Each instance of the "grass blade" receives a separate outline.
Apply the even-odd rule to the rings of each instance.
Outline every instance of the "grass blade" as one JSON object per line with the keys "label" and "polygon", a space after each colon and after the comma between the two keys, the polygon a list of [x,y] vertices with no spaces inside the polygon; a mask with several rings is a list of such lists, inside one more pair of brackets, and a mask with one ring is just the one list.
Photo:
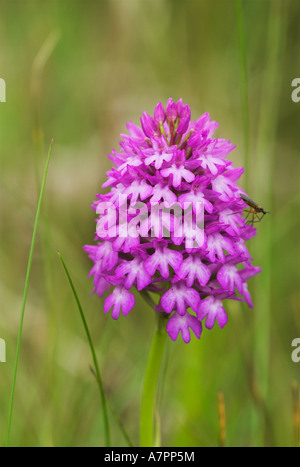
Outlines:
{"label": "grass blade", "polygon": [[235,4],[236,10],[237,25],[238,39],[239,59],[240,73],[240,86],[242,110],[242,114],[244,143],[244,171],[245,189],[247,193],[249,186],[249,180],[250,176],[249,172],[250,166],[249,160],[250,156],[250,140],[249,117],[249,100],[247,64],[246,56],[245,35],[243,13],[241,0],[236,0]]}
{"label": "grass blade", "polygon": [[59,251],[58,253],[68,279],[81,317],[91,351],[95,369],[97,383],[98,385],[102,406],[105,437],[105,441],[106,447],[111,447],[109,426],[107,410],[106,401],[103,386],[96,354],[91,337],[86,320],[84,315],[83,310],[76,291],[69,273],[65,263]]}
{"label": "grass blade", "polygon": [[[255,163],[256,177],[252,192],[254,197],[266,205],[269,211],[273,212],[272,204],[275,187],[273,182],[275,170],[275,154],[279,117],[282,69],[283,64],[286,23],[284,2],[269,2],[268,23],[266,29],[266,47],[265,66],[262,73],[262,85],[256,147],[255,153],[256,157]],[[258,264],[262,266],[262,272],[259,276],[254,278],[255,293],[254,298],[254,355],[255,373],[263,401],[261,415],[255,430],[256,435],[260,440],[259,445],[269,446],[274,444],[273,436],[270,430],[269,415],[269,409],[271,346],[271,330],[273,301],[274,253],[272,248],[273,238],[275,233],[274,224],[274,217],[270,216],[264,227],[264,235],[262,239],[254,238],[254,255]]]}
{"label": "grass blade", "polygon": [[[133,447],[133,444],[128,435],[123,425],[123,424],[118,416],[118,415],[108,399],[107,398],[107,403],[110,410],[121,432],[129,447]],[[97,376],[95,371],[93,367],[91,365],[90,368],[91,372],[95,378],[95,380],[97,380]]]}
{"label": "grass blade", "polygon": [[21,312],[18,335],[17,342],[16,354],[13,373],[13,377],[9,409],[7,430],[6,441],[6,446],[10,445],[9,444],[10,433],[12,417],[15,390],[17,373],[20,350],[21,338],[26,304],[30,274],[33,255],[38,223],[42,201],[50,158],[53,142],[52,138],[50,145],[47,158],[38,202],[35,219],[30,249],[25,282],[22,305]]}

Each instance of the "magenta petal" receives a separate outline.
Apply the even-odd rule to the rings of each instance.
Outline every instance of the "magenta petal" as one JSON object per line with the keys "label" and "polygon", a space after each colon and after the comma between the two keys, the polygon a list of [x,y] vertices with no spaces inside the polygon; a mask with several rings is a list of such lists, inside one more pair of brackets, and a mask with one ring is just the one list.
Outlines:
{"label": "magenta petal", "polygon": [[191,114],[190,107],[186,105],[181,113],[180,120],[180,122],[177,128],[177,133],[180,134],[184,134],[187,130],[190,122]]}
{"label": "magenta petal", "polygon": [[126,316],[133,307],[135,303],[135,299],[133,294],[121,286],[116,286],[112,294],[107,297],[104,302],[104,313],[106,313],[113,307],[112,315],[113,319],[118,319],[121,309],[124,316]]}
{"label": "magenta petal", "polygon": [[243,295],[243,283],[241,278],[239,272],[235,266],[230,264],[225,264],[225,265],[221,267],[217,274],[217,279],[224,289],[231,291],[234,291],[236,287],[241,295],[242,293]]}
{"label": "magenta petal", "polygon": [[250,308],[253,308],[253,304],[250,293],[249,294],[247,283],[243,283],[243,296],[244,296],[246,301]]}
{"label": "magenta petal", "polygon": [[206,265],[201,262],[201,259],[193,255],[189,255],[184,261],[181,265],[178,274],[181,278],[186,279],[186,283],[188,287],[192,287],[192,286],[197,278],[200,284],[201,285],[206,285],[210,278],[211,274],[210,269]]}
{"label": "magenta petal", "polygon": [[97,277],[97,275],[94,281],[94,288],[93,293],[95,293],[99,296],[102,297],[105,291],[109,289],[110,287],[110,283],[103,277]]}
{"label": "magenta petal", "polygon": [[149,256],[146,260],[144,264],[146,271],[152,276],[158,268],[163,278],[169,278],[169,265],[176,271],[179,267],[182,261],[182,256],[180,252],[175,251],[171,250],[166,247],[157,247],[153,255]]}
{"label": "magenta petal", "polygon": [[156,128],[156,124],[152,117],[145,112],[143,112],[143,116],[141,118],[141,125],[144,132],[146,136],[150,138],[154,136],[155,134]]}
{"label": "magenta petal", "polygon": [[169,97],[166,107],[166,115],[167,119],[171,122],[176,120],[177,116],[177,107],[175,102],[170,98]]}
{"label": "magenta petal", "polygon": [[196,290],[186,287],[183,283],[179,282],[179,283],[173,285],[161,298],[161,305],[166,313],[171,313],[175,308],[180,315],[185,315],[187,306],[191,307],[193,311],[197,311],[200,298],[199,294]]}
{"label": "magenta petal", "polygon": [[154,119],[157,123],[161,123],[164,122],[165,118],[165,113],[164,108],[161,102],[159,102],[156,107],[154,111]]}
{"label": "magenta petal", "polygon": [[175,307],[176,299],[173,289],[172,287],[171,289],[166,292],[161,298],[161,305],[166,313],[171,313]]}
{"label": "magenta petal", "polygon": [[191,329],[199,340],[200,336],[201,338],[202,328],[201,322],[197,320],[197,318],[193,316],[188,314],[181,316],[177,313],[176,313],[168,320],[166,330],[169,335],[174,342],[176,340],[180,331],[184,342],[189,343],[191,339],[190,330]]}
{"label": "magenta petal", "polygon": [[216,320],[222,329],[227,323],[227,315],[222,305],[222,301],[211,296],[207,298],[201,302],[197,312],[197,315],[200,320],[206,319],[205,325],[207,329],[212,329],[214,325]]}
{"label": "magenta petal", "polygon": [[176,314],[174,314],[173,317],[170,318],[167,323],[166,330],[169,335],[174,342],[177,338],[180,331],[180,324],[178,323],[178,319],[176,319]]}
{"label": "magenta petal", "polygon": [[202,331],[202,326],[201,322],[195,317],[190,315],[188,317],[188,322],[189,326],[192,330],[197,338],[200,339]]}
{"label": "magenta petal", "polygon": [[116,270],[116,277],[117,279],[121,278],[125,278],[124,283],[125,288],[129,289],[137,282],[137,287],[139,291],[148,285],[151,281],[151,276],[147,272],[144,267],[144,263],[143,259],[138,256],[131,261],[124,262],[120,264]]}
{"label": "magenta petal", "polygon": [[188,304],[192,309],[192,310],[196,312],[197,310],[200,299],[199,293],[195,290],[191,288],[190,288],[186,290],[185,295],[185,299]]}
{"label": "magenta petal", "polygon": [[219,307],[216,316],[217,321],[220,327],[221,328],[222,328],[226,325],[228,321],[228,317],[223,307]]}
{"label": "magenta petal", "polygon": [[139,139],[143,139],[144,137],[143,130],[142,132],[141,128],[136,125],[132,122],[128,122],[127,125],[126,124],[128,130],[131,137]]}

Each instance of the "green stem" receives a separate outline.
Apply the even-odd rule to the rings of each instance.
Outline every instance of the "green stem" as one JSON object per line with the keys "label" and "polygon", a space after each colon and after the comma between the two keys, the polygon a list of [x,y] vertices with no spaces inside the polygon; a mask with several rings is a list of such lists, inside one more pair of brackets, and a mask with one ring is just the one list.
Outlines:
{"label": "green stem", "polygon": [[162,326],[162,321],[163,317],[159,313],[157,323],[157,327],[154,333],[145,375],[141,404],[140,419],[140,447],[153,447],[154,443],[154,413],[157,384],[159,374],[163,355],[166,337],[166,331],[164,326]]}
{"label": "green stem", "polygon": [[100,399],[102,404],[103,416],[104,426],[105,440],[105,444],[107,448],[111,446],[109,425],[105,395],[104,392],[102,380],[100,373],[97,357],[89,330],[80,301],[68,270],[60,252],[58,252],[61,261],[66,274],[75,299],[77,304],[78,308],[83,324],[86,334],[90,348],[94,364],[95,373],[100,395]]}
{"label": "green stem", "polygon": [[242,110],[242,114],[244,143],[244,171],[245,189],[248,193],[250,176],[249,172],[250,166],[249,162],[250,154],[250,142],[249,119],[249,100],[247,66],[246,54],[244,21],[241,0],[236,0],[235,4],[236,8],[237,27],[238,37],[239,60],[240,74],[240,86]]}
{"label": "green stem", "polygon": [[[274,156],[276,152],[276,141],[278,130],[280,93],[281,93],[281,70],[283,65],[284,45],[286,34],[285,2],[270,2],[268,16],[269,20],[266,26],[266,37],[264,41],[266,45],[266,54],[262,77],[262,87],[260,103],[260,113],[258,121],[258,131],[256,141],[256,149],[255,153],[257,158],[255,162],[256,177],[252,192],[255,199],[267,206],[267,210],[273,212],[272,205],[272,196],[274,192],[274,170],[278,170],[274,165]],[[254,279],[255,294],[254,299],[255,310],[254,317],[254,363],[255,373],[260,390],[263,403],[264,411],[255,428],[256,436],[260,436],[260,445],[272,445],[272,434],[268,428],[266,415],[269,408],[269,401],[270,389],[269,385],[271,354],[270,340],[271,330],[272,310],[273,254],[272,244],[275,232],[273,223],[274,218],[271,214],[263,230],[263,240],[254,239],[256,264],[263,264],[261,276]]]}
{"label": "green stem", "polygon": [[28,289],[29,280],[36,236],[38,223],[42,201],[43,196],[50,157],[53,141],[52,139],[49,149],[45,167],[39,198],[37,207],[35,220],[32,237],[25,281],[23,297],[19,327],[15,360],[13,374],[12,386],[10,399],[8,420],[6,440],[6,446],[10,445],[9,444],[10,432],[12,416],[16,381],[20,348],[22,332]]}

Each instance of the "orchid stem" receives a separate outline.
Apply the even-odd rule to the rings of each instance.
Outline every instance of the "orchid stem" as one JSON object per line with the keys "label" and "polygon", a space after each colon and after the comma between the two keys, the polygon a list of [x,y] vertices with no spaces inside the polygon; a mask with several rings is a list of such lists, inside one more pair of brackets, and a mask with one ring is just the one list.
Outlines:
{"label": "orchid stem", "polygon": [[158,314],[157,318],[157,326],[154,333],[147,365],[146,370],[142,395],[140,415],[140,447],[153,447],[154,443],[154,413],[158,379],[164,352],[165,342],[167,333],[162,323],[163,317],[162,315]]}

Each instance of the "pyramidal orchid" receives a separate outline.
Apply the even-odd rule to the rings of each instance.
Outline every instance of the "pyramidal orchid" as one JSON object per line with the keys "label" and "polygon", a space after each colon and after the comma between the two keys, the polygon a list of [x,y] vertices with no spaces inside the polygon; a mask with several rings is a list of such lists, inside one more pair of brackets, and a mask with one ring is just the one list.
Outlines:
{"label": "pyramidal orchid", "polygon": [[135,306],[134,290],[158,297],[153,310],[167,319],[166,330],[172,340],[176,340],[180,333],[185,343],[191,342],[191,330],[199,339],[204,326],[209,330],[217,323],[222,329],[228,321],[225,300],[240,300],[252,305],[247,285],[247,279],[258,273],[260,269],[251,265],[251,257],[245,244],[256,232],[252,225],[247,225],[242,215],[245,206],[240,196],[244,191],[236,184],[244,169],[234,167],[228,156],[235,147],[228,140],[212,136],[218,125],[205,113],[198,120],[192,121],[190,107],[182,102],[169,99],[165,108],[158,102],[152,117],[143,111],[140,127],[131,122],[127,124],[128,134],[123,134],[119,149],[109,155],[114,167],[109,170],[103,187],[108,189],[106,194],[98,194],[93,206],[97,216],[96,225],[95,244],[83,247],[94,264],[90,273],[94,282],[94,292],[100,296],[108,293],[104,303],[104,313],[111,312],[113,318],[118,319],[121,313],[126,316]]}

